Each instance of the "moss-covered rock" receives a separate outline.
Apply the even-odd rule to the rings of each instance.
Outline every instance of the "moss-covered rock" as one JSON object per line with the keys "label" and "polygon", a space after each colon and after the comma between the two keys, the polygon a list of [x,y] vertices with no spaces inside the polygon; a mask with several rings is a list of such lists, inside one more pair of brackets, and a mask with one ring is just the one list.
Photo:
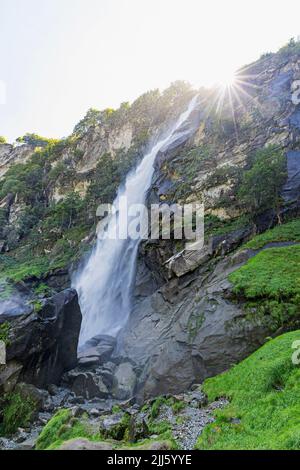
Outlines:
{"label": "moss-covered rock", "polygon": [[0,435],[8,436],[16,432],[19,427],[24,427],[28,426],[31,422],[35,414],[36,410],[36,404],[34,400],[29,396],[24,396],[18,392],[14,392],[16,393],[7,394],[2,397],[0,401],[0,414],[1,418],[0,427]]}

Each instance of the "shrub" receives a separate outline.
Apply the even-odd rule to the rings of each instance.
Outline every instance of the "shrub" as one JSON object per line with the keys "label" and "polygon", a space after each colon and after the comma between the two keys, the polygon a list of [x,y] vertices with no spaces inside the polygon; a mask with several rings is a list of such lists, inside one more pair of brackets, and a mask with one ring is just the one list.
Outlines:
{"label": "shrub", "polygon": [[287,177],[286,160],[282,151],[277,149],[273,145],[256,152],[251,159],[251,168],[243,173],[242,180],[238,192],[238,196],[243,207],[248,208],[254,214],[260,213],[270,208],[275,209],[279,219],[279,212],[281,200],[280,195],[282,187]]}
{"label": "shrub", "polygon": [[2,410],[3,419],[2,423],[0,427],[0,433],[6,436],[15,433],[19,427],[25,427],[31,422],[35,408],[33,401],[27,397],[23,397],[18,393],[12,393],[14,394],[4,396],[4,402]]}
{"label": "shrub", "polygon": [[44,147],[48,145],[49,143],[53,143],[58,142],[58,141],[59,140],[46,138],[33,133],[28,133],[23,136],[17,138],[16,141],[19,143],[24,143],[37,147]]}

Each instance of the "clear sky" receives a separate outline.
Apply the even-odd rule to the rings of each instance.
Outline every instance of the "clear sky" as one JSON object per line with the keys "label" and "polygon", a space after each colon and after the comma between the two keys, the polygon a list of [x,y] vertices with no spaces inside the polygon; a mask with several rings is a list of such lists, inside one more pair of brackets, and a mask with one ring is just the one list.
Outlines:
{"label": "clear sky", "polygon": [[[235,69],[256,59],[264,52],[275,51],[291,38],[300,36],[300,4],[299,0],[88,0],[0,0],[0,135],[5,135],[11,141],[28,131],[51,137],[67,136],[89,107],[103,108],[116,107],[123,101],[131,101],[145,91],[155,88],[164,88],[177,79],[184,79],[197,86],[211,84],[221,80]],[[6,88],[6,100],[2,99]]]}

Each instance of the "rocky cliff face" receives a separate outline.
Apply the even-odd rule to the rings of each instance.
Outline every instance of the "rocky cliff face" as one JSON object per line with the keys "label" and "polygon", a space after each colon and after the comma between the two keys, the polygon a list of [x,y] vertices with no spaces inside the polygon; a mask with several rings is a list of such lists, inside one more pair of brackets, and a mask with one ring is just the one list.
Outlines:
{"label": "rocky cliff face", "polygon": [[0,386],[1,394],[12,392],[18,382],[25,382],[45,389],[49,384],[58,384],[63,373],[76,366],[77,362],[77,347],[81,322],[81,314],[76,291],[70,289],[62,292],[50,298],[37,308],[21,306],[12,310],[7,304],[5,311],[0,316],[0,323],[1,331],[6,330],[6,364],[0,365]]}
{"label": "rocky cliff face", "polygon": [[[181,392],[194,383],[222,371],[245,357],[263,343],[267,335],[277,334],[269,322],[250,319],[241,299],[234,298],[229,275],[245,263],[254,254],[248,251],[234,252],[247,240],[290,216],[298,217],[300,186],[300,131],[299,104],[293,97],[298,88],[300,76],[300,55],[298,45],[267,56],[239,71],[235,87],[225,93],[217,89],[199,91],[199,106],[178,139],[158,154],[148,202],[203,202],[205,207],[205,247],[200,253],[186,251],[184,240],[152,240],[141,243],[138,262],[133,310],[127,325],[118,338],[118,345],[102,358],[103,346],[99,338],[88,353],[81,355],[78,369],[65,376],[67,384],[80,395],[79,385],[96,396],[128,397],[136,393],[141,398],[171,392]],[[95,209],[100,202],[111,202],[127,171],[135,165],[147,147],[177,116],[195,92],[177,84],[161,95],[157,92],[146,94],[129,107],[123,105],[118,111],[90,112],[78,125],[72,136],[60,142],[51,143],[42,149],[26,145],[14,148],[5,144],[0,145],[1,250],[0,265],[8,284],[23,281],[47,297],[69,285],[69,270],[91,246],[95,232]],[[259,207],[242,200],[241,186],[245,175],[253,170],[257,152],[269,152],[265,167],[270,166],[276,180],[275,155],[283,156],[285,175],[276,191],[276,201],[269,197],[260,200]],[[132,385],[124,393],[124,375]],[[14,165],[22,160],[24,165]]]}
{"label": "rocky cliff face", "polygon": [[19,163],[25,163],[28,159],[34,152],[34,147],[26,144],[15,147],[10,144],[0,144],[0,178],[5,175],[10,166]]}
{"label": "rocky cliff face", "polygon": [[[279,54],[262,59],[239,72],[238,86],[233,93],[233,107],[225,96],[220,109],[219,121],[217,129],[209,106],[211,98],[204,94],[199,110],[201,118],[197,129],[189,138],[162,152],[156,162],[156,170],[150,197],[150,202],[203,202],[205,206],[207,240],[202,252],[188,252],[173,241],[146,242],[141,245],[136,290],[136,302],[127,326],[121,335],[122,352],[143,367],[140,379],[140,396],[144,397],[169,392],[181,392],[197,381],[221,372],[242,359],[258,348],[269,334],[276,334],[268,322],[251,320],[242,303],[237,303],[232,294],[232,286],[228,279],[228,275],[244,264],[249,257],[249,253],[228,254],[256,233],[274,225],[277,221],[274,209],[270,207],[248,219],[250,208],[244,207],[238,197],[239,176],[249,168],[251,155],[261,148],[279,148],[284,151],[287,174],[286,182],[281,189],[281,213],[297,214],[300,194],[299,176],[300,172],[299,146],[300,132],[298,104],[293,103],[292,96],[300,77],[300,59],[298,54],[287,56]],[[221,229],[211,224],[212,217],[216,217]],[[235,99],[234,93],[239,95],[239,99]]]}

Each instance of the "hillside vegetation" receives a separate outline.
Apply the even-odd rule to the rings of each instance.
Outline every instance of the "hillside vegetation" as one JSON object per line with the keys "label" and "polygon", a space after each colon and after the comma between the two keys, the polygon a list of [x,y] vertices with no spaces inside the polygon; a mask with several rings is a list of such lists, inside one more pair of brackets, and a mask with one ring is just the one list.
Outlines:
{"label": "hillside vegetation", "polygon": [[300,340],[300,330],[287,333],[270,341],[241,363],[225,373],[205,381],[204,390],[208,395],[210,401],[220,397],[227,397],[231,400],[229,405],[216,413],[216,421],[206,428],[197,443],[197,449],[254,449],[273,449],[300,450],[300,367],[292,363],[292,354],[296,352],[292,347],[294,342]]}

